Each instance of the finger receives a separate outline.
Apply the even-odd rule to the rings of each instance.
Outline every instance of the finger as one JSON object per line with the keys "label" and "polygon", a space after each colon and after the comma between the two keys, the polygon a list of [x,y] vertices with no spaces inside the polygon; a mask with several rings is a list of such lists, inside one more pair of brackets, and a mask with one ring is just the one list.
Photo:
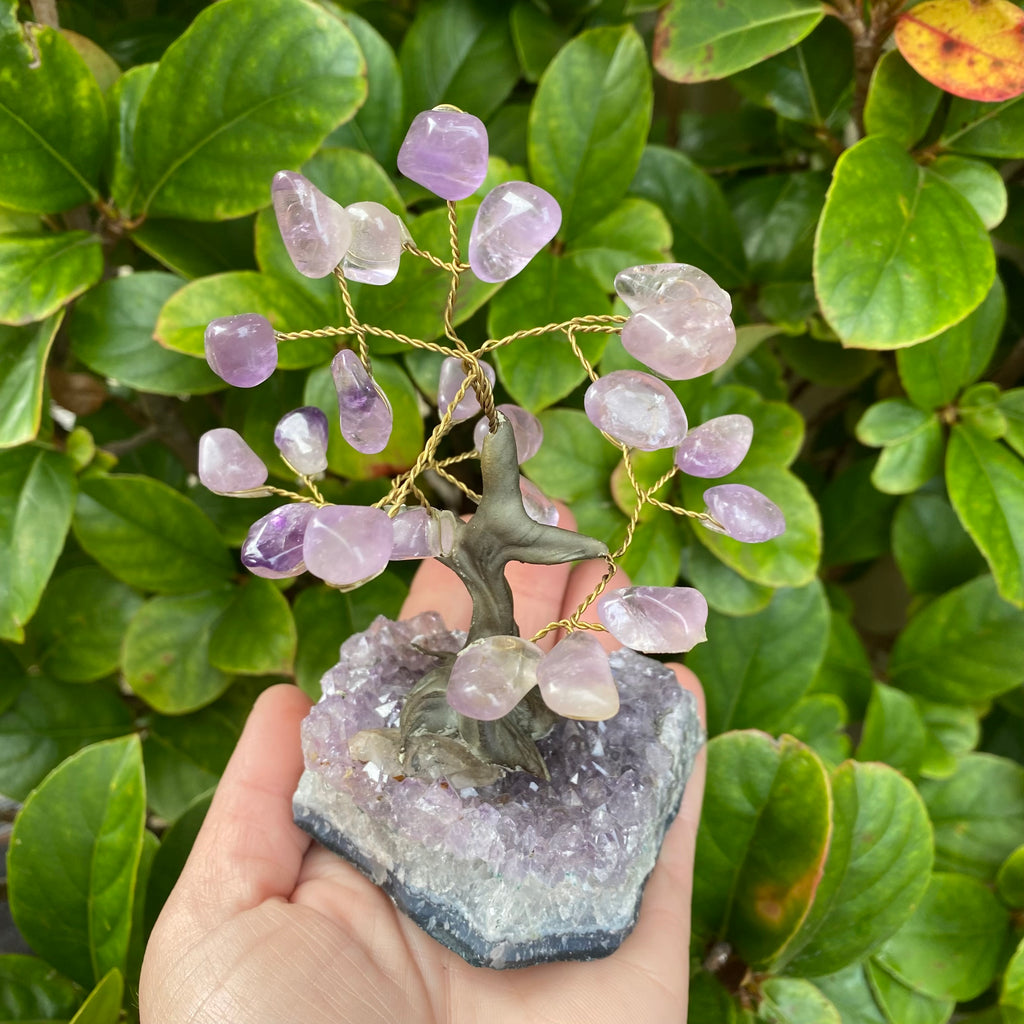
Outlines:
{"label": "finger", "polygon": [[[574,614],[580,605],[592,592],[599,583],[607,569],[607,564],[602,560],[591,560],[580,564],[572,570],[567,585],[560,618],[569,618]],[[591,632],[608,652],[618,649],[623,645],[607,632],[602,630]],[[617,569],[602,593],[629,586],[630,582],[625,573]],[[595,601],[581,614],[580,619],[585,622],[595,623],[599,621],[597,613],[597,602]],[[563,630],[558,636],[565,635]]]}
{"label": "finger", "polygon": [[401,609],[400,619],[408,619],[427,611],[434,611],[439,613],[448,629],[468,631],[472,614],[472,602],[468,591],[463,583],[453,571],[434,558],[425,559],[416,573],[408,595]]}

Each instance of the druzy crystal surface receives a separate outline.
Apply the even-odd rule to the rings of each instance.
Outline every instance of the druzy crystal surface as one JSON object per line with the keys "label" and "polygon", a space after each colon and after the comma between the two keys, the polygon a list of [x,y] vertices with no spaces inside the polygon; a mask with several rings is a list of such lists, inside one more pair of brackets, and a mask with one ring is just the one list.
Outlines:
{"label": "druzy crystal surface", "polygon": [[685,301],[697,298],[707,299],[723,307],[728,314],[732,307],[730,294],[723,289],[705,272],[691,265],[680,263],[640,265],[624,269],[617,274],[614,281],[615,291],[633,313],[668,302]]}
{"label": "druzy crystal surface", "polygon": [[318,407],[304,406],[285,414],[275,427],[274,436],[275,444],[289,465],[301,474],[310,475],[322,472],[327,469],[327,450],[329,431],[326,415]]}
{"label": "druzy crystal surface", "polygon": [[619,698],[609,662],[609,656],[595,634],[580,630],[572,633],[560,640],[541,660],[537,670],[538,685],[545,704],[559,715],[587,721],[602,721],[612,718],[619,710]]}
{"label": "druzy crystal surface", "polygon": [[736,540],[748,543],[760,543],[774,538],[785,532],[785,518],[779,507],[755,488],[739,484],[724,484],[707,489],[703,495],[708,511],[724,528],[726,533]]}
{"label": "druzy crystal surface", "polygon": [[[454,399],[466,377],[462,360],[455,356],[447,358],[442,362],[439,377],[437,405],[441,412],[445,411]],[[452,420],[456,422],[464,420],[481,411],[481,405],[471,385],[452,413]],[[496,378],[493,366],[481,360],[480,365],[487,380],[493,388]]]}
{"label": "druzy crystal surface", "polygon": [[635,313],[623,325],[621,335],[623,347],[636,358],[666,378],[677,380],[696,378],[719,367],[728,359],[736,344],[735,328],[727,311],[718,304],[702,298],[654,305]]}
{"label": "druzy crystal surface", "polygon": [[328,505],[315,510],[306,527],[303,545],[303,559],[309,572],[333,586],[341,588],[353,587],[378,575],[387,566],[393,546],[392,522],[382,510],[369,506]]}
{"label": "druzy crystal surface", "polygon": [[398,153],[397,165],[402,174],[446,200],[460,200],[468,197],[480,187],[486,176],[488,160],[488,141],[485,126],[479,118],[464,112],[446,109],[434,109],[419,113],[412,122]]}
{"label": "druzy crystal surface", "polygon": [[241,314],[212,320],[205,329],[204,344],[206,359],[214,373],[233,386],[244,388],[254,387],[268,379],[277,367],[277,344],[273,328],[269,321],[259,314]]}
{"label": "druzy crystal surface", "polygon": [[642,371],[620,370],[606,374],[588,388],[584,397],[584,406],[587,416],[594,425],[623,444],[647,451],[677,446],[687,434],[687,419],[678,398],[665,383]]}
{"label": "druzy crystal surface", "polygon": [[448,632],[436,612],[395,624],[381,617],[342,645],[340,662],[322,680],[323,697],[302,726],[306,769],[294,799],[295,819],[302,828],[353,863],[389,894],[400,908],[435,938],[473,964],[501,968],[558,960],[598,958],[614,951],[634,926],[643,889],[703,739],[693,698],[663,665],[626,650],[609,658],[621,701],[620,713],[607,722],[560,721],[539,744],[552,778],[546,781],[521,772],[508,774],[490,787],[457,790],[443,782],[387,775],[372,761],[363,764],[350,755],[349,740],[362,731],[396,727],[408,688],[438,663],[427,651],[458,651],[465,638]]}
{"label": "druzy crystal surface", "polygon": [[537,666],[543,653],[536,644],[517,636],[489,636],[476,641],[460,652],[452,669],[447,691],[448,703],[459,713],[478,720],[492,721],[508,714],[537,683]]}
{"label": "druzy crystal surface", "polygon": [[356,353],[344,348],[332,360],[331,371],[338,397],[341,434],[355,450],[368,454],[374,454],[383,450],[389,441],[393,425],[393,414],[388,398],[366,370]]}
{"label": "druzy crystal surface", "polygon": [[341,261],[348,249],[352,238],[352,226],[344,208],[322,192],[301,174],[282,170],[274,176],[271,191],[274,210],[284,244],[297,270],[309,278],[321,278],[330,274]]}
{"label": "druzy crystal surface", "polygon": [[243,565],[254,574],[265,578],[278,579],[297,576],[306,570],[303,558],[303,543],[307,524],[315,509],[314,505],[304,502],[295,502],[276,509],[254,522],[242,546],[240,558]]}
{"label": "druzy crystal surface", "polygon": [[403,244],[403,229],[396,215],[381,204],[371,201],[362,201],[351,204],[346,211],[352,227],[352,239],[342,261],[342,269],[345,276],[351,280],[374,285],[384,285],[390,283],[398,273]]}
{"label": "druzy crystal surface", "polygon": [[261,488],[268,478],[268,470],[266,466],[238,433],[230,428],[216,428],[206,432],[200,437],[198,451],[198,476],[201,483],[214,493],[231,494]]}
{"label": "druzy crystal surface", "polygon": [[748,452],[753,436],[753,424],[749,417],[741,414],[730,414],[711,419],[690,430],[675,452],[674,462],[679,469],[692,476],[702,478],[718,478],[733,472],[741,463]]}
{"label": "druzy crystal surface", "polygon": [[[496,406],[497,410],[507,417],[512,426],[516,445],[518,462],[521,464],[536,455],[540,448],[543,440],[543,429],[539,419],[527,410],[512,404],[501,404]],[[473,439],[475,448],[481,450],[485,438],[489,431],[489,423],[486,417],[482,417],[474,427]]]}
{"label": "druzy crystal surface", "polygon": [[485,196],[476,214],[469,241],[469,261],[472,271],[479,280],[491,283],[506,281],[519,273],[541,249],[553,239],[561,224],[561,212],[557,201],[546,191],[528,182],[513,181],[498,185]]}
{"label": "druzy crystal surface", "polygon": [[616,639],[630,648],[648,653],[683,653],[707,639],[705,630],[708,613],[707,601],[697,589],[684,587],[633,586],[604,592],[598,602],[597,610],[600,621]]}

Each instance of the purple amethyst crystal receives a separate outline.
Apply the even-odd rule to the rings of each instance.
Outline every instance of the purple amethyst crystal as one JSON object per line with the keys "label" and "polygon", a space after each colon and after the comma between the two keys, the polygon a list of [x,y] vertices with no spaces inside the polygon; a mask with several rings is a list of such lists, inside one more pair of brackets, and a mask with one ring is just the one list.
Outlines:
{"label": "purple amethyst crystal", "polygon": [[462,650],[455,660],[447,690],[448,703],[461,714],[479,720],[493,721],[508,714],[537,683],[537,667],[543,652],[536,644],[517,636],[489,636],[476,641]]}
{"label": "purple amethyst crystal", "polygon": [[647,451],[677,446],[687,434],[687,419],[678,398],[665,383],[642,371],[621,370],[610,372],[589,386],[584,397],[584,408],[589,419],[599,429],[624,445]]}
{"label": "purple amethyst crystal", "polygon": [[736,540],[747,543],[758,543],[767,541],[784,533],[786,528],[784,515],[774,503],[755,488],[738,484],[724,484],[707,489],[703,495],[709,513],[722,525],[726,534]]}
{"label": "purple amethyst crystal", "polygon": [[330,367],[338,396],[341,434],[354,449],[365,454],[374,454],[383,450],[389,441],[393,424],[393,414],[388,398],[366,370],[356,353],[344,348],[335,357]]}
{"label": "purple amethyst crystal", "polygon": [[486,176],[488,161],[488,141],[485,127],[477,117],[460,111],[441,108],[422,112],[415,117],[399,150],[397,164],[401,173],[445,200],[464,200],[479,188]]}
{"label": "purple amethyst crystal", "polygon": [[216,428],[206,432],[200,437],[198,455],[198,476],[201,483],[216,494],[232,494],[261,488],[268,478],[268,470],[266,466],[238,433],[231,428]]}
{"label": "purple amethyst crystal", "polygon": [[682,471],[692,476],[702,478],[716,478],[728,475],[738,467],[748,452],[753,436],[753,424],[749,417],[741,414],[732,414],[714,418],[689,431],[686,437],[675,451],[675,465]]}
{"label": "purple amethyst crystal", "polygon": [[[450,405],[466,377],[461,359],[454,357],[448,357],[442,362],[440,370],[437,401],[438,409],[443,413]],[[478,413],[481,407],[472,385],[452,412],[452,420],[456,422],[464,420]],[[495,371],[488,363],[481,361],[480,365],[486,378],[493,388],[496,379]]]}
{"label": "purple amethyst crystal", "polygon": [[[518,462],[522,464],[538,453],[543,439],[543,429],[539,419],[527,410],[512,404],[496,405],[497,410],[507,417],[512,425],[517,451]],[[481,450],[485,438],[489,432],[489,423],[486,417],[482,417],[474,427],[473,439],[475,448]]]}
{"label": "purple amethyst crystal", "polygon": [[305,569],[303,558],[303,542],[307,524],[316,507],[306,502],[297,502],[279,507],[256,521],[250,529],[241,550],[241,563],[257,576],[273,579],[286,578],[300,575]]}
{"label": "purple amethyst crystal", "polygon": [[556,504],[531,481],[527,477],[520,476],[519,485],[525,511],[530,518],[542,525],[557,526],[560,516]]}
{"label": "purple amethyst crystal", "polygon": [[721,366],[728,358],[736,344],[735,326],[725,308],[706,299],[699,298],[688,301],[665,303],[646,308],[632,315],[622,327],[621,340],[627,352],[666,378],[676,380],[696,378]]}
{"label": "purple amethyst crystal", "polygon": [[344,208],[322,192],[301,174],[282,170],[274,176],[271,191],[276,218],[285,246],[297,270],[309,278],[321,278],[330,274],[341,261],[348,249],[352,238],[352,226]]}
{"label": "purple amethyst crystal", "polygon": [[334,587],[349,589],[368,581],[383,571],[389,561],[393,544],[392,522],[381,509],[370,506],[327,505],[316,509],[307,522],[303,545],[303,559],[309,572]]}
{"label": "purple amethyst crystal", "polygon": [[546,191],[528,182],[513,181],[498,185],[485,196],[476,214],[469,241],[469,261],[471,269],[479,280],[491,283],[506,281],[521,272],[534,256],[555,237],[561,223],[561,212],[557,201]]}
{"label": "purple amethyst crystal", "polygon": [[342,270],[346,277],[354,281],[375,285],[384,285],[390,283],[398,273],[403,245],[403,228],[397,216],[381,204],[371,201],[362,201],[350,205],[346,212],[352,226],[352,239],[342,262]]}
{"label": "purple amethyst crystal", "polygon": [[723,289],[705,272],[691,265],[679,263],[641,265],[624,269],[617,274],[614,281],[615,291],[633,313],[666,303],[701,298],[713,301],[730,313],[732,305],[730,294]]}
{"label": "purple amethyst crystal", "polygon": [[392,520],[393,528],[393,544],[391,560],[419,559],[452,554],[455,535],[455,516],[447,510],[428,509],[424,507],[409,507],[397,513]]}
{"label": "purple amethyst crystal", "polygon": [[214,373],[233,386],[244,388],[254,387],[268,379],[277,367],[277,343],[273,327],[267,319],[258,314],[241,314],[212,320],[205,330],[204,343],[206,359]]}
{"label": "purple amethyst crystal", "polygon": [[305,405],[288,413],[278,422],[274,432],[274,442],[288,464],[299,473],[307,476],[323,472],[327,467],[327,450],[329,431],[327,417],[320,408]]}
{"label": "purple amethyst crystal", "polygon": [[589,721],[605,721],[615,716],[619,709],[619,698],[609,662],[609,655],[595,635],[581,630],[569,634],[561,640],[542,658],[537,670],[538,684],[543,700],[551,710],[562,716]]}
{"label": "purple amethyst crystal", "polygon": [[597,610],[601,622],[615,638],[628,647],[647,653],[684,653],[707,639],[705,629],[708,612],[707,600],[696,589],[684,587],[635,586],[605,592],[598,601]]}

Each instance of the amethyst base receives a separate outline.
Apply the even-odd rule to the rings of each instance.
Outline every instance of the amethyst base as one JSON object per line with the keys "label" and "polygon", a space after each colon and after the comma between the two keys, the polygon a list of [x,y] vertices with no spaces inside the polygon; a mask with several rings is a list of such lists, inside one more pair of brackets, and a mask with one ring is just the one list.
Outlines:
{"label": "amethyst base", "polygon": [[306,768],[294,799],[295,820],[300,827],[356,866],[393,898],[398,907],[433,937],[473,965],[504,969],[550,961],[595,959],[614,952],[636,923],[641,896],[666,830],[677,812],[696,754],[704,740],[693,699],[661,663],[623,649],[610,658],[622,705],[618,716],[604,723],[562,721],[538,743],[552,776],[548,782],[521,772],[509,774],[491,786],[458,790],[444,783],[388,776],[373,764],[351,759],[346,740],[360,730],[395,727],[405,693],[435,662],[424,650],[458,650],[464,637],[446,631],[438,615],[427,613],[404,623],[380,619],[342,645],[340,662],[323,677],[323,695],[302,726]]}

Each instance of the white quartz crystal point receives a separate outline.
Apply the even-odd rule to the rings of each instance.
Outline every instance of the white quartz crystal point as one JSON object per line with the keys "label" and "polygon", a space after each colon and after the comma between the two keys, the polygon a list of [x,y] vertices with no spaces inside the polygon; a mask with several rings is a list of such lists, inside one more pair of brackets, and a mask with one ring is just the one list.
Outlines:
{"label": "white quartz crystal point", "polygon": [[543,653],[539,646],[520,637],[506,635],[485,637],[465,647],[457,656],[451,671],[447,692],[448,703],[457,712],[468,717],[488,721],[499,719],[510,712],[537,683],[537,669]]}
{"label": "white quartz crystal point", "polygon": [[[522,464],[538,453],[543,440],[543,429],[539,419],[527,410],[513,404],[501,404],[496,406],[497,410],[506,416],[512,426],[516,445],[518,462]],[[477,450],[481,450],[485,438],[489,431],[490,425],[486,417],[482,417],[475,426],[473,435],[474,445]]]}
{"label": "white quartz crystal point", "polygon": [[651,451],[678,446],[688,432],[686,415],[677,397],[664,382],[642,371],[621,370],[610,372],[589,386],[584,397],[584,408],[589,419],[596,427],[624,445],[646,451]]}
{"label": "white quartz crystal point", "polygon": [[749,450],[753,436],[753,424],[749,417],[741,414],[731,414],[711,419],[689,431],[682,443],[676,448],[674,462],[679,469],[691,476],[703,478],[716,478],[728,475],[740,465]]}
{"label": "white quartz crystal point", "polygon": [[631,311],[635,313],[647,308],[665,303],[703,298],[716,303],[730,313],[732,306],[730,294],[716,284],[710,275],[696,267],[682,263],[640,265],[624,269],[617,274],[614,281],[615,291]]}
{"label": "white quartz crystal point", "polygon": [[394,543],[390,560],[406,560],[451,555],[455,537],[455,518],[451,511],[416,506],[403,508],[392,518]]}
{"label": "white quartz crystal point", "polygon": [[613,636],[627,647],[647,653],[683,653],[707,639],[705,630],[708,612],[707,600],[695,588],[635,586],[605,592],[598,601],[597,610],[600,621]]}
{"label": "white quartz crystal point", "polygon": [[635,312],[623,325],[621,335],[623,347],[633,356],[666,378],[675,380],[690,379],[701,376],[724,364],[736,346],[736,332],[728,311],[718,303],[702,298],[662,303]]}
{"label": "white quartz crystal point", "polygon": [[342,262],[342,269],[345,277],[351,280],[374,285],[382,285],[390,283],[398,273],[403,244],[403,231],[397,216],[381,204],[371,201],[352,203],[346,210],[352,226],[352,239]]}
{"label": "white quartz crystal point", "polygon": [[351,589],[379,575],[387,565],[393,549],[393,525],[386,513],[378,507],[327,505],[317,509],[308,519],[303,541],[303,560],[308,571],[330,585],[340,589]]}
{"label": "white quartz crystal point", "polygon": [[275,175],[272,184],[272,199],[276,217],[284,244],[297,270],[309,278],[321,278],[331,274],[348,250],[352,239],[352,225],[344,208],[322,192],[301,174],[282,170]]}
{"label": "white quartz crystal point", "polygon": [[525,268],[532,258],[554,238],[561,224],[561,212],[557,201],[543,189],[525,181],[512,181],[497,185],[485,196],[478,209],[471,232],[469,244],[469,261],[472,271],[479,280],[490,283],[503,282],[513,277]]}
{"label": "white quartz crystal point", "polygon": [[[761,543],[772,539],[785,532],[786,526],[784,515],[777,505],[755,488],[739,484],[723,484],[706,490],[703,496],[709,513],[721,524],[726,534],[736,540],[746,543]],[[709,528],[714,529],[714,525],[705,523]]]}
{"label": "white quartz crystal point", "polygon": [[[439,377],[437,402],[439,411],[442,415],[452,403],[466,376],[461,358],[453,356],[447,358],[442,362]],[[452,413],[452,421],[457,422],[470,418],[482,409],[472,384]],[[497,376],[492,366],[481,360],[480,365],[485,378],[493,388]]]}
{"label": "white quartz crystal point", "polygon": [[619,694],[612,675],[607,653],[596,636],[580,630],[569,634],[543,656],[537,670],[537,680],[543,700],[552,711],[565,717],[590,721],[603,721],[614,716],[619,711]]}

